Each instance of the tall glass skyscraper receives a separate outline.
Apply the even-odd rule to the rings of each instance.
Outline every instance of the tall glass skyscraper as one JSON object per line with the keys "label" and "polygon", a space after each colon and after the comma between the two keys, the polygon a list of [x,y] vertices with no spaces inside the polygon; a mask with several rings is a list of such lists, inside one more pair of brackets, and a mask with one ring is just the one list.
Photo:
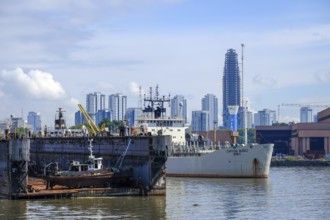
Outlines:
{"label": "tall glass skyscraper", "polygon": [[233,49],[228,49],[226,54],[225,57],[225,63],[223,73],[223,126],[226,128],[230,128],[230,115],[228,110],[228,106],[233,105],[241,106],[241,80],[239,67],[238,62],[238,56],[235,50]]}

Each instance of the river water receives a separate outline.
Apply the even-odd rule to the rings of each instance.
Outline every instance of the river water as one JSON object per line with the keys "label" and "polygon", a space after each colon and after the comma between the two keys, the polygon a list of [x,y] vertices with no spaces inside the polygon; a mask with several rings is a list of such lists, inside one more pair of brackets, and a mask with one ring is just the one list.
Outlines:
{"label": "river water", "polygon": [[119,219],[187,219],[191,220],[196,219],[330,219],[330,168],[313,167],[277,168],[271,167],[269,179],[210,179],[188,178],[167,178],[167,196],[143,197],[84,198],[35,200],[0,200],[0,219]]}

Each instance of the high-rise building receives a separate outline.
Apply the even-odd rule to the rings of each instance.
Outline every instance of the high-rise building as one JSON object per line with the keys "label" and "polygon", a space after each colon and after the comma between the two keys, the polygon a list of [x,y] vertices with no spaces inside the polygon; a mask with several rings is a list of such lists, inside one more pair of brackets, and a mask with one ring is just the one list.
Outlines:
{"label": "high-rise building", "polygon": [[267,109],[263,109],[265,110],[257,111],[259,112],[254,115],[254,125],[257,126],[269,126],[276,122],[276,111]]}
{"label": "high-rise building", "polygon": [[313,117],[312,108],[308,107],[301,107],[300,110],[300,122],[303,123],[308,123],[313,122]]}
{"label": "high-rise building", "polygon": [[140,108],[128,108],[126,112],[126,116],[125,116],[128,121],[128,125],[129,127],[136,126],[137,126],[137,119],[142,116],[142,109]]}
{"label": "high-rise building", "polygon": [[172,117],[181,118],[185,119],[185,122],[187,122],[187,100],[183,97],[185,96],[180,95],[173,96],[175,97],[171,99],[171,115]]}
{"label": "high-rise building", "polygon": [[209,120],[208,125],[210,126],[206,129],[210,130],[213,130],[217,128],[218,126],[218,100],[215,95],[211,94],[206,94],[202,100],[202,111],[208,111],[209,113]]}
{"label": "high-rise building", "polygon": [[127,105],[127,96],[125,96],[119,93],[115,94],[113,94],[109,96],[109,108],[112,113],[112,119],[115,120],[123,120],[126,118],[124,118],[126,113]]}
{"label": "high-rise building", "polygon": [[83,120],[83,116],[81,112],[82,111],[79,111],[75,112],[75,124],[76,126],[81,124],[84,123]]}
{"label": "high-rise building", "polygon": [[238,114],[238,119],[237,117],[238,124],[238,128],[245,128],[245,124],[244,115],[245,113],[246,121],[246,128],[252,128],[253,126],[253,113],[250,111],[249,111],[247,107],[239,107]]}
{"label": "high-rise building", "polygon": [[104,110],[105,108],[105,95],[100,93],[101,92],[93,92],[95,93],[91,93],[87,94],[86,99],[86,110],[92,119],[96,122],[96,115],[99,110]]}
{"label": "high-rise building", "polygon": [[96,122],[95,120],[96,125],[98,125],[99,126],[101,122],[105,119],[109,119],[111,121],[112,119],[112,115],[110,110],[108,109],[104,109],[102,110],[98,110],[98,112],[96,114]]}
{"label": "high-rise building", "polygon": [[88,95],[87,93],[86,100],[86,111],[90,114],[94,114],[96,113],[97,105],[96,101],[96,97],[93,93],[89,93]]}
{"label": "high-rise building", "polygon": [[228,106],[241,106],[241,80],[239,67],[238,62],[238,56],[235,50],[233,49],[228,49],[226,54],[225,57],[225,61],[223,73],[223,113],[222,111],[223,117],[223,126],[226,128],[230,128],[231,123],[230,122],[230,115],[228,110]]}
{"label": "high-rise building", "polygon": [[41,130],[41,118],[40,113],[37,113],[32,111],[28,113],[27,119],[27,123],[32,126],[33,132],[37,132]]}
{"label": "high-rise building", "polygon": [[192,111],[192,115],[191,128],[192,131],[208,131],[209,125],[209,111]]}

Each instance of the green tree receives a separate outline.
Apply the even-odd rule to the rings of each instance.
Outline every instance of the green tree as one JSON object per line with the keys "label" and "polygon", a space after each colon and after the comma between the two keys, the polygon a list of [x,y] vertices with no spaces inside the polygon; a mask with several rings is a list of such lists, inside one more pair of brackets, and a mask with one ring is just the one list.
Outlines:
{"label": "green tree", "polygon": [[[248,130],[247,128],[247,133],[248,141],[246,142],[251,143],[255,143],[255,129],[251,128],[250,128]],[[238,129],[239,134],[237,142],[242,144],[243,143],[244,143],[245,134],[244,129]]]}
{"label": "green tree", "polygon": [[112,133],[119,133],[119,130],[120,126],[124,125],[124,121],[120,120],[114,120],[110,121],[109,119],[106,119],[102,120],[99,124],[100,129],[104,124],[105,129],[106,128],[108,128],[108,130]]}

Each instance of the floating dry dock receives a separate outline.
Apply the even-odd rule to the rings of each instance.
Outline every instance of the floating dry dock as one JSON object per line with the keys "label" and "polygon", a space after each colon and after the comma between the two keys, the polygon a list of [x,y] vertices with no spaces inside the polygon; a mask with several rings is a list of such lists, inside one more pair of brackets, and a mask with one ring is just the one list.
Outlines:
{"label": "floating dry dock", "polygon": [[165,194],[166,185],[165,172],[165,165],[167,157],[167,151],[170,150],[171,142],[171,136],[111,136],[101,137],[93,137],[94,154],[103,158],[103,165],[106,167],[115,167],[119,169],[132,170],[132,177],[135,184],[129,187],[125,186],[107,186],[103,188],[79,188],[73,189],[54,187],[53,190],[46,190],[46,187],[41,187],[32,180],[32,176],[36,177],[44,175],[48,170],[47,165],[57,162],[59,170],[67,170],[71,160],[85,161],[89,154],[88,148],[89,140],[87,137],[56,137],[13,139],[0,141],[0,197],[12,199],[27,198],[45,198],[49,197],[54,198],[62,197],[93,196],[154,195]]}

